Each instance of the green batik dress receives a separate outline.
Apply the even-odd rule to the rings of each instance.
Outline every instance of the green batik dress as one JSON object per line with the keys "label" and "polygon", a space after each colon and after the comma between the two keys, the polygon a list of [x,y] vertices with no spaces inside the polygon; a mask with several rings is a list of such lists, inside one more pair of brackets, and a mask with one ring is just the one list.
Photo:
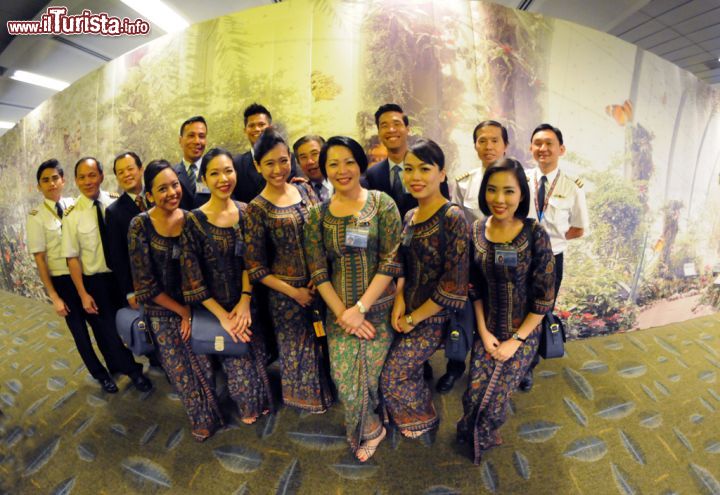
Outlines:
{"label": "green batik dress", "polygon": [[[305,227],[304,248],[311,277],[316,286],[329,281],[346,307],[351,308],[363,294],[376,274],[398,277],[402,269],[396,258],[402,227],[398,210],[390,195],[377,191],[368,191],[367,201],[358,214],[339,218],[332,214],[326,204],[312,207]],[[344,404],[347,437],[354,451],[362,442],[379,437],[382,431],[382,423],[375,411],[379,404],[379,378],[389,349],[394,337],[389,318],[396,286],[392,282],[369,310],[366,317],[376,328],[376,337],[369,341],[348,334],[329,316],[326,323],[332,375],[337,386],[340,399]],[[347,229],[356,225],[369,227],[368,244],[366,248],[349,247],[345,243]]]}

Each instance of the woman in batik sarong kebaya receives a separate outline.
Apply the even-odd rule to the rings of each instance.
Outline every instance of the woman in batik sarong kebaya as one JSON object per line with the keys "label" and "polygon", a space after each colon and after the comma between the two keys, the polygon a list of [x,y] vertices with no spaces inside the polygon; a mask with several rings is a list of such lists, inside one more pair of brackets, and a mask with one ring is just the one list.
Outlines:
{"label": "woman in batik sarong kebaya", "polygon": [[432,401],[432,393],[423,376],[423,365],[442,344],[449,311],[462,310],[467,299],[469,253],[468,244],[468,226],[462,208],[449,202],[441,193],[441,184],[446,180],[443,152],[434,141],[419,139],[409,150],[404,161],[403,181],[411,195],[418,200],[418,207],[406,213],[398,259],[402,263],[403,275],[398,281],[397,292],[391,315],[391,323],[397,334],[388,355],[381,377],[381,390],[388,420],[393,422],[405,437],[415,438],[437,427],[439,420]]}
{"label": "woman in batik sarong kebaya", "polygon": [[222,326],[235,342],[242,341],[249,344],[249,352],[241,356],[218,356],[226,374],[229,394],[237,405],[241,421],[246,424],[253,424],[259,416],[268,412],[273,404],[265,364],[267,358],[262,333],[252,331],[252,291],[244,261],[245,248],[244,235],[247,205],[232,200],[231,195],[237,182],[231,154],[221,148],[213,148],[203,158],[200,168],[200,175],[210,194],[210,199],[205,204],[189,213],[182,236],[182,287],[185,300],[189,303],[200,303],[216,317]]}
{"label": "woman in batik sarong kebaya", "polygon": [[329,202],[312,207],[305,228],[304,249],[312,281],[328,307],[326,323],[332,375],[344,406],[347,437],[353,452],[362,463],[370,458],[386,435],[386,431],[376,411],[379,406],[379,377],[394,335],[388,320],[395,289],[393,278],[400,276],[400,266],[396,259],[401,229],[401,221],[397,207],[391,197],[384,193],[363,189],[359,178],[367,167],[367,159],[361,146],[350,137],[336,136],[328,140],[320,154],[320,169],[334,186],[334,193]]}
{"label": "woman in batik sarong kebaya", "polygon": [[468,387],[463,397],[463,415],[457,425],[458,441],[470,443],[473,449],[474,464],[480,464],[482,451],[502,443],[498,430],[506,419],[509,399],[524,375],[538,347],[541,319],[551,308],[555,297],[554,280],[554,261],[549,238],[545,230],[535,220],[527,219],[530,201],[527,180],[521,164],[514,159],[505,159],[487,168],[482,181],[479,196],[480,209],[489,218],[474,222],[471,230],[470,297],[474,303],[479,339],[475,339],[471,356],[471,366]]}
{"label": "woman in batik sarong kebaya", "polygon": [[267,128],[254,145],[255,166],[266,182],[264,189],[247,207],[245,236],[247,248],[246,261],[250,282],[254,284],[262,283],[270,288],[269,297],[272,319],[278,342],[283,402],[295,408],[315,413],[324,413],[332,402],[329,373],[324,363],[322,351],[313,324],[313,312],[318,310],[316,320],[320,315],[313,286],[310,279],[303,249],[303,231],[309,208],[319,202],[311,186],[306,183],[286,183],[291,171],[291,160],[289,148],[281,136],[273,128]]}
{"label": "woman in batik sarong kebaya", "polygon": [[183,297],[181,288],[180,249],[180,236],[186,221],[187,212],[179,208],[182,192],[178,177],[170,164],[164,160],[155,160],[146,166],[144,177],[147,198],[154,206],[132,220],[128,233],[131,268],[137,301],[144,304],[145,317],[149,323],[162,367],[178,394],[191,422],[192,436],[200,442],[208,438],[223,424],[215,395],[212,368],[207,356],[197,355],[192,351],[189,341],[191,312]]}

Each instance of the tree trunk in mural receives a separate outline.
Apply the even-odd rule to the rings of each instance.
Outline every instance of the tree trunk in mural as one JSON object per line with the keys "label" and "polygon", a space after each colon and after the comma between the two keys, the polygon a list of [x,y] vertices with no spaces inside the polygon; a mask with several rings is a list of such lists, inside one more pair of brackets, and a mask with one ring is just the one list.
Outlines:
{"label": "tree trunk in mural", "polygon": [[547,70],[543,55],[546,42],[545,36],[549,31],[546,22],[529,14],[485,2],[486,16],[494,21],[484,26],[484,34],[489,46],[493,47],[485,55],[494,85],[490,93],[491,114],[486,116],[508,124],[511,135],[511,142],[507,154],[515,157],[528,165],[532,160],[527,144],[532,131],[543,120],[544,108],[540,101],[541,81],[547,80],[546,74]]}
{"label": "tree trunk in mural", "polygon": [[678,221],[680,216],[680,212],[683,207],[682,201],[674,200],[670,200],[663,208],[663,229],[662,238],[664,242],[660,260],[659,274],[664,278],[674,278],[675,273],[672,273],[671,259],[672,249],[678,233],[679,228]]}

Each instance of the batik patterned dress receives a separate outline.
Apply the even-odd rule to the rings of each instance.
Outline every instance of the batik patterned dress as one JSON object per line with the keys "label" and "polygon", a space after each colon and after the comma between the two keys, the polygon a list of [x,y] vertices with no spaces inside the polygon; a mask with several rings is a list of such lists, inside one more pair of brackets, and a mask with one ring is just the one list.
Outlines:
{"label": "batik patterned dress", "polygon": [[[189,214],[182,236],[182,251],[181,255],[183,296],[188,303],[197,304],[212,297],[227,311],[231,311],[240,299],[242,290],[242,273],[244,269],[244,225],[247,205],[243,203],[236,203],[239,209],[240,217],[239,224],[231,227],[218,227],[209,223],[205,214],[199,209],[195,209]],[[220,358],[224,370],[227,376],[228,388],[231,397],[237,403],[241,419],[253,419],[268,411],[272,405],[271,393],[265,365],[267,357],[265,350],[263,335],[260,331],[253,331],[247,354],[234,357],[224,356]],[[253,322],[256,316],[253,310]]]}
{"label": "batik patterned dress", "polygon": [[[421,223],[411,224],[416,209],[410,210],[406,215],[402,238],[403,243],[397,256],[403,267],[404,284],[405,315],[422,306],[429,299],[444,308],[437,314],[424,320],[408,333],[397,333],[381,375],[381,388],[388,419],[395,423],[400,429],[416,432],[424,432],[435,428],[439,422],[432,400],[432,392],[423,377],[423,365],[442,344],[449,311],[463,309],[467,296],[469,255],[468,242],[468,226],[462,208],[452,205],[444,212],[442,207],[431,217]],[[441,214],[445,215],[441,228]]]}
{"label": "batik patterned dress", "polygon": [[188,342],[182,340],[180,331],[181,319],[177,314],[155,303],[151,300],[163,292],[181,305],[185,304],[181,290],[180,249],[180,237],[164,237],[155,230],[147,213],[142,213],[131,221],[128,236],[130,263],[137,303],[144,304],[145,315],[148,319],[161,364],[182,402],[190,420],[193,435],[200,440],[207,438],[222,425],[222,419],[215,395],[212,365],[206,355],[196,355]]}
{"label": "batik patterned dress", "polygon": [[[294,205],[279,207],[259,195],[248,205],[246,219],[246,232],[245,236],[247,248],[246,260],[250,281],[256,285],[271,274],[292,286],[298,288],[307,286],[310,280],[302,244],[304,226],[311,206],[319,202],[308,184],[295,184],[301,196],[301,201]],[[303,308],[293,299],[280,292],[270,289],[269,296],[272,319],[278,341],[283,403],[297,408],[314,412],[324,412],[332,402],[332,394],[329,381],[329,373],[323,361],[322,350],[316,339],[311,314],[312,308]]]}
{"label": "batik patterned dress", "polygon": [[[555,297],[554,281],[554,261],[549,238],[546,232],[535,220],[525,219],[526,226],[508,245],[490,242],[485,235],[485,221],[476,221],[471,231],[470,299],[482,299],[487,329],[501,342],[510,339],[529,313],[544,314],[551,309]],[[476,336],[473,346],[468,387],[463,397],[463,416],[458,423],[458,441],[470,443],[473,447],[475,464],[480,462],[481,451],[498,444],[500,440],[496,430],[505,422],[509,399],[528,369],[539,343],[539,331],[537,327],[511,358],[503,363],[495,360],[485,351],[481,338]],[[517,249],[517,267],[495,265],[495,252],[498,247],[509,246]]]}
{"label": "batik patterned dress", "polygon": [[[335,217],[326,205],[317,205],[312,208],[305,229],[304,249],[311,277],[316,286],[329,281],[345,306],[350,309],[364,293],[375,275],[380,274],[396,277],[400,276],[400,264],[395,260],[401,232],[401,221],[397,207],[391,197],[379,191],[368,191],[368,197],[364,206],[357,215]],[[384,427],[375,411],[379,404],[379,378],[394,333],[389,324],[389,314],[393,301],[395,286],[392,282],[368,311],[365,318],[374,325],[377,331],[374,340],[364,340],[348,334],[336,323],[332,315],[328,316],[326,323],[332,375],[345,409],[346,433],[352,448],[356,450],[362,442],[379,437]],[[367,248],[349,247],[345,242],[347,229],[356,225],[367,226],[369,231]]]}

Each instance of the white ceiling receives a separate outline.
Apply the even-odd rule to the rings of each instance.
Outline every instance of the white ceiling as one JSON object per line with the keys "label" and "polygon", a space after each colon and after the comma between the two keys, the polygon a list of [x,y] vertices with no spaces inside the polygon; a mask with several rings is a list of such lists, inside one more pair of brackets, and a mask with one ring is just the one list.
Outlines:
{"label": "white ceiling", "polygon": [[[720,87],[720,0],[494,0],[498,4],[576,22],[614,35],[649,50],[691,72],[708,83]],[[12,70],[21,69],[60,79],[71,83],[110,60],[164,34],[161,29],[154,27],[149,35],[137,37],[69,36],[58,37],[42,36],[16,36],[0,54],[0,66],[7,69],[0,79],[0,121],[16,122],[46,99],[53,95],[54,91],[9,79]],[[198,22],[252,7],[277,3],[271,0],[163,0],[193,24]],[[71,15],[88,8],[94,13],[103,12],[120,17],[136,18],[140,16],[118,0],[61,0],[48,3],[39,10],[43,14],[48,6],[58,5],[67,6]],[[16,8],[0,4],[0,21],[4,30],[6,20],[18,20]]]}

